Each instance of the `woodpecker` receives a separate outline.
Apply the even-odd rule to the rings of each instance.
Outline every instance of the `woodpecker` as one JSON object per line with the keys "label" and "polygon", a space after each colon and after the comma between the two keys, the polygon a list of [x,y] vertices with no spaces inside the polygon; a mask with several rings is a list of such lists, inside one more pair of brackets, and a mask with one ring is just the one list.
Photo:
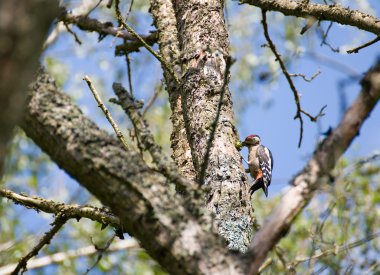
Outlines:
{"label": "woodpecker", "polygon": [[261,145],[261,141],[259,135],[248,135],[241,145],[248,147],[248,161],[247,163],[249,168],[247,172],[250,172],[250,174],[254,179],[253,185],[250,187],[250,191],[251,195],[256,191],[261,188],[262,188],[267,198],[268,195],[268,188],[271,182],[272,177],[273,161],[272,153],[268,148],[263,145]]}

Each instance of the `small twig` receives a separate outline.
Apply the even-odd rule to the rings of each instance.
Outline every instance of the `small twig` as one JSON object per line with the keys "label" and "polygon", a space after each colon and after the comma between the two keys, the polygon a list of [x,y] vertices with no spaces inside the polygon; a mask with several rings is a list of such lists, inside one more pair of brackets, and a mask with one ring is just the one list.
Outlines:
{"label": "small twig", "polygon": [[128,12],[127,13],[125,21],[128,21],[128,18],[132,10],[133,4],[134,4],[134,0],[131,0],[131,1]]}
{"label": "small twig", "polygon": [[76,33],[72,31],[68,24],[65,22],[63,22],[65,27],[70,34],[72,34],[76,42],[80,45],[82,44],[81,40],[79,38]]}
{"label": "small twig", "polygon": [[300,99],[299,94],[292,80],[290,75],[287,70],[283,61],[279,53],[277,52],[276,48],[269,35],[266,17],[266,10],[262,9],[262,23],[264,31],[264,35],[266,39],[271,50],[275,56],[277,61],[278,61],[282,70],[282,71],[286,78],[293,93],[295,102],[296,103],[297,111],[295,116],[294,119],[299,119],[300,123],[300,134],[299,138],[298,147],[300,147],[302,142],[303,134],[303,120],[301,114],[301,110]]}
{"label": "small twig", "polygon": [[354,48],[350,50],[345,51],[349,54],[356,53],[357,53],[362,49],[367,47],[378,42],[379,40],[380,42],[380,36],[379,36],[374,39],[366,43]]}
{"label": "small twig", "polygon": [[161,83],[155,86],[154,93],[147,103],[145,108],[142,113],[142,117],[146,117],[145,116],[147,112],[151,107],[154,103],[162,89],[162,85]]}
{"label": "small twig", "polygon": [[42,211],[48,213],[57,215],[60,213],[64,213],[67,219],[74,219],[87,218],[98,222],[102,224],[109,224],[116,228],[118,228],[120,224],[120,219],[114,215],[106,208],[99,208],[92,206],[84,206],[69,204],[64,204],[64,203],[51,200],[47,200],[43,198],[35,196],[31,197],[24,194],[19,194],[7,189],[0,189],[0,196],[12,200],[15,204],[19,204],[24,206],[29,209],[33,209],[37,211],[37,212]]}
{"label": "small twig", "polygon": [[134,97],[133,92],[132,78],[131,71],[131,67],[129,54],[128,53],[124,56],[126,56],[127,70],[128,79],[129,87],[129,91],[132,97]]}
{"label": "small twig", "polygon": [[106,6],[106,7],[110,9],[112,7],[113,1],[114,0],[109,0]]}
{"label": "small twig", "polygon": [[113,234],[111,238],[106,242],[105,246],[101,248],[99,247],[95,244],[93,244],[95,248],[98,253],[97,258],[95,262],[91,267],[87,268],[86,272],[83,274],[85,275],[89,273],[93,268],[95,268],[103,257],[105,252],[108,250],[111,244],[115,238],[116,236],[116,234]]}
{"label": "small twig", "polygon": [[42,246],[49,244],[58,231],[60,230],[62,226],[66,223],[67,219],[63,214],[59,213],[52,224],[52,228],[44,234],[44,235],[37,244],[27,255],[22,258],[21,258],[13,272],[10,274],[18,274],[21,270],[21,274],[27,270],[27,264],[28,260],[37,255],[39,251],[44,247]]}
{"label": "small twig", "polygon": [[220,92],[220,98],[219,100],[215,118],[211,126],[212,127],[209,138],[207,142],[206,152],[204,156],[203,161],[199,175],[198,182],[201,185],[203,185],[206,174],[206,171],[208,166],[210,154],[211,149],[219,119],[220,115],[221,109],[224,103],[224,96],[228,79],[230,68],[232,64],[231,56],[227,56],[226,61],[226,65],[224,73],[223,83]]}
{"label": "small twig", "polygon": [[302,142],[303,134],[303,122],[302,113],[308,116],[312,121],[316,121],[317,118],[323,116],[323,111],[326,106],[323,107],[317,116],[313,116],[303,110],[301,107],[299,94],[291,78],[292,75],[288,72],[280,54],[278,53],[276,48],[269,35],[267,22],[266,17],[266,10],[262,9],[262,23],[264,31],[264,35],[268,43],[269,47],[275,56],[280,65],[282,71],[289,84],[290,87],[293,93],[297,109],[294,119],[299,119],[300,123],[300,134],[299,138],[298,147],[300,147]]}
{"label": "small twig", "polygon": [[82,79],[85,80],[94,96],[94,97],[97,102],[99,107],[103,112],[110,123],[114,130],[114,131],[126,150],[129,150],[128,146],[123,134],[122,133],[119,129],[117,125],[112,118],[108,110],[103,103],[100,97],[90,79],[88,76],[86,76]]}
{"label": "small twig", "polygon": [[298,74],[300,73],[294,74],[288,74],[292,77],[301,77],[305,80],[303,81],[309,82],[313,81],[321,72],[322,71],[318,68],[317,72],[309,78],[307,77],[303,74]]}
{"label": "small twig", "polygon": [[347,245],[344,245],[336,246],[330,249],[328,249],[322,252],[317,253],[310,257],[296,257],[292,264],[293,267],[297,266],[300,263],[308,261],[315,259],[318,259],[322,257],[334,254],[338,254],[340,252],[354,248],[364,244],[380,236],[380,232],[376,232],[378,233],[371,234],[368,236],[364,238],[354,242]]}
{"label": "small twig", "polygon": [[[85,256],[93,255],[97,252],[93,245],[89,245],[91,246],[82,247],[75,249],[69,250],[64,252],[60,252],[52,254],[49,254],[45,256],[33,258],[28,261],[28,270],[40,268],[53,264],[61,263],[68,260]],[[133,249],[140,250],[138,243],[133,239],[129,239],[127,240],[117,241],[112,244],[108,250],[108,252],[112,252],[129,249]],[[0,267],[0,274],[8,274],[13,271],[17,264],[9,264]]]}
{"label": "small twig", "polygon": [[178,85],[179,83],[180,85],[180,81],[173,69],[167,61],[159,54],[154,51],[152,47],[148,45],[148,43],[125,22],[122,17],[120,12],[119,5],[119,0],[116,0],[115,5],[115,10],[119,25],[128,30],[137,40],[141,42],[144,47],[159,61],[171,75]]}
{"label": "small twig", "polygon": [[259,275],[261,273],[273,263],[273,259],[271,258],[267,258],[265,262],[261,265],[258,271]]}
{"label": "small twig", "polygon": [[327,39],[327,37],[333,25],[333,22],[330,22],[330,23],[325,33],[321,27],[321,31],[322,39],[320,46],[325,45],[329,47],[332,51],[338,53],[340,51],[339,48],[334,48],[331,44],[326,41]]}
{"label": "small twig", "polygon": [[87,17],[100,5],[103,0],[99,0],[97,4],[87,12],[85,16]]}
{"label": "small twig", "polygon": [[312,122],[316,122],[319,117],[321,117],[325,115],[324,110],[327,106],[328,105],[324,105],[320,110],[318,114],[315,116],[314,116],[307,112],[302,109],[301,108],[301,112],[307,116],[308,117],[309,117]]}

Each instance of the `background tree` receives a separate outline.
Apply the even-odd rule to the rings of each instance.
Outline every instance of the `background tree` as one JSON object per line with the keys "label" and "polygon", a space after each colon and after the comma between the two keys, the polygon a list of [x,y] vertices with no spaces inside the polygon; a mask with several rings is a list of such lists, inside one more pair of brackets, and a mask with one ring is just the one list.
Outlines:
{"label": "background tree", "polygon": [[[184,273],[239,274],[263,272],[320,272],[327,269],[333,272],[375,272],[378,268],[378,221],[378,153],[363,157],[338,160],[358,134],[362,125],[375,106],[380,95],[379,63],[362,76],[347,64],[361,60],[354,67],[364,72],[375,59],[364,53],[375,52],[378,38],[358,47],[357,38],[366,39],[365,33],[380,34],[380,26],[376,14],[377,2],[352,2],[350,10],[337,4],[282,1],[243,1],[240,7],[233,3],[161,0],[135,3],[112,1],[66,2],[44,46],[46,50],[42,58],[46,70],[40,70],[29,92],[21,128],[37,147],[19,131],[9,149],[1,196],[10,200],[2,204],[0,260],[2,273],[45,266],[44,271],[137,273],[154,272]],[[238,150],[238,132],[247,133],[259,133],[275,154],[275,172],[270,194],[278,194],[269,200],[262,200],[259,193],[250,198],[248,193],[249,183]],[[330,106],[338,102],[330,97],[333,72],[327,66],[337,69],[345,74],[338,87],[341,110]],[[378,146],[378,132],[371,127],[363,129],[359,140],[371,151]],[[341,52],[346,48],[360,56],[342,63],[336,60],[345,58],[330,41],[336,38]],[[362,89],[356,97],[346,92],[349,83],[358,83],[361,78]],[[291,181],[291,187],[282,195],[278,191],[299,167],[304,167]],[[24,211],[26,207],[55,215],[54,222],[50,226],[51,217]],[[306,59],[319,62],[324,68],[316,70],[304,65]],[[291,73],[295,66],[312,73],[312,77]],[[262,90],[280,85],[282,92],[275,96]],[[268,111],[251,111],[278,101],[283,108],[268,107]],[[284,130],[280,116],[288,123],[293,117],[299,122]],[[349,40],[353,28],[337,29],[336,23],[358,27]],[[301,90],[316,89],[321,95],[311,93],[301,97]],[[105,117],[112,122],[116,136],[98,128],[112,129]],[[78,182],[76,183],[55,167],[55,163]],[[232,99],[240,122],[236,125]],[[280,13],[307,18],[282,17]],[[152,18],[156,30],[149,33]],[[296,76],[312,83],[296,82]],[[322,44],[317,55],[314,43]],[[98,103],[106,115],[95,110]],[[275,119],[270,119],[269,113],[277,114]],[[41,250],[45,255],[33,258]],[[322,54],[336,57],[332,61]],[[299,215],[313,197],[312,203]],[[115,49],[116,59],[109,46]],[[315,129],[309,119],[317,123]],[[308,161],[299,157],[306,154]],[[332,120],[340,118],[338,125]],[[161,65],[164,77],[161,82]],[[53,262],[63,263],[52,267]],[[279,178],[282,172],[286,180]],[[77,257],[96,254],[86,258]]]}

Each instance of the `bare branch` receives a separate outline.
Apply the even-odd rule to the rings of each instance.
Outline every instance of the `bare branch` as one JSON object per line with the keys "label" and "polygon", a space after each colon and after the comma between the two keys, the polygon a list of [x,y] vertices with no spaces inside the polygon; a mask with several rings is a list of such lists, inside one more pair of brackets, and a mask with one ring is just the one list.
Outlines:
{"label": "bare branch", "polygon": [[163,88],[163,87],[162,83],[160,83],[155,86],[153,95],[152,96],[148,101],[142,113],[142,117],[144,118],[147,112],[152,106]]}
{"label": "bare branch", "polygon": [[318,115],[314,117],[308,113],[304,111],[301,107],[299,94],[291,78],[293,75],[289,74],[282,59],[280,54],[278,53],[276,48],[269,35],[267,22],[266,17],[266,11],[262,9],[262,23],[264,31],[264,35],[268,43],[269,47],[275,56],[280,65],[282,71],[284,75],[288,82],[293,94],[296,105],[297,110],[294,119],[299,119],[300,125],[300,132],[298,146],[299,147],[301,146],[303,135],[303,119],[301,113],[303,113],[309,117],[312,121],[316,121],[317,118],[324,115],[322,112],[325,107],[323,107]]}
{"label": "bare branch", "polygon": [[75,32],[71,30],[71,29],[67,23],[64,23],[64,25],[67,31],[74,37],[76,43],[77,42],[80,46],[82,43],[81,41]]}
{"label": "bare branch", "polygon": [[121,15],[119,8],[119,1],[121,0],[116,0],[115,5],[115,9],[117,18],[119,22],[119,25],[128,30],[137,40],[141,42],[144,47],[158,60],[171,75],[179,85],[180,81],[179,78],[178,78],[170,64],[159,54],[155,52],[149,44],[138,34],[124,21]]}
{"label": "bare branch", "polygon": [[301,110],[302,113],[309,117],[312,122],[316,122],[318,118],[323,116],[325,115],[324,110],[327,106],[328,105],[324,105],[320,110],[318,114],[315,116],[314,116],[307,112],[302,109]]}
{"label": "bare branch", "polygon": [[302,77],[304,81],[309,82],[313,81],[321,72],[320,68],[318,68],[317,72],[314,74],[309,78],[307,77],[303,74],[298,73],[296,74],[288,74],[292,77]]}
{"label": "bare branch", "polygon": [[[134,150],[126,151],[117,139],[97,127],[94,123],[84,116],[78,107],[73,104],[68,96],[60,92],[52,79],[45,73],[41,73],[29,94],[27,107],[24,113],[24,119],[21,126],[29,137],[48,154],[57,164],[86,188],[105,205],[111,208],[113,213],[117,213],[125,231],[136,238],[149,254],[170,272],[176,274],[184,274],[188,273],[199,274],[209,273],[220,274],[231,272],[235,274],[243,274],[244,263],[234,255],[230,253],[216,231],[215,226],[208,211],[197,206],[191,209],[185,199],[169,190],[168,185],[172,183],[164,176],[148,166]],[[202,257],[206,254],[214,257]]]}
{"label": "bare branch", "polygon": [[309,257],[309,256],[304,257],[300,256],[296,257],[296,259],[290,264],[292,267],[296,267],[300,263],[317,259],[330,255],[335,255],[343,251],[349,250],[367,243],[374,239],[379,237],[380,236],[380,232],[376,232],[378,233],[370,234],[364,238],[349,244],[339,245],[341,246],[338,245],[332,248],[315,254]]}
{"label": "bare branch", "polygon": [[312,198],[316,189],[317,190],[326,175],[327,177],[340,157],[349,146],[358,133],[361,126],[380,99],[380,60],[372,69],[368,71],[361,82],[362,86],[362,90],[352,105],[346,112],[340,123],[320,145],[316,150],[312,158],[305,167],[292,181],[293,186],[282,198],[279,204],[268,218],[266,222],[255,236],[250,248],[248,255],[253,258],[250,268],[250,274],[256,274],[260,266],[264,261],[268,253],[289,230],[293,221]]}
{"label": "bare branch", "polygon": [[99,247],[95,244],[93,244],[95,248],[97,251],[97,258],[93,265],[91,267],[87,268],[86,272],[83,274],[85,275],[89,273],[93,268],[95,268],[109,248],[116,236],[116,234],[113,234],[111,238],[107,241],[104,247]]}
{"label": "bare branch", "polygon": [[119,129],[116,123],[111,116],[110,113],[103,103],[100,97],[90,79],[87,75],[82,79],[85,80],[89,87],[94,97],[98,104],[98,106],[103,112],[114,130],[114,131],[126,150],[130,150],[124,136],[120,130]]}
{"label": "bare branch", "polygon": [[[95,32],[99,33],[99,40],[102,40],[105,36],[110,35],[121,38],[127,40],[137,42],[138,47],[142,47],[142,43],[138,41],[135,35],[134,35],[129,32],[113,26],[112,22],[101,22],[95,19],[90,18],[84,15],[74,15],[70,14],[65,10],[63,10],[60,15],[58,19],[66,24],[74,24],[80,29],[84,31]],[[146,40],[151,42],[153,45],[157,40],[157,36],[155,32],[151,33],[153,34],[147,35],[139,35],[144,41]]]}
{"label": "bare branch", "polygon": [[162,152],[161,147],[156,144],[147,124],[141,114],[137,103],[124,88],[120,83],[114,83],[113,86],[114,91],[120,101],[112,101],[115,103],[119,104],[130,118],[135,128],[137,134],[140,138],[143,148],[149,151],[160,172],[170,180],[174,182],[180,190],[194,195],[194,192],[201,191],[196,186],[194,182],[188,180],[180,175],[174,163]]}
{"label": "bare branch", "polygon": [[[70,259],[77,258],[94,254],[98,252],[96,248],[92,245],[73,250],[69,250],[65,252],[61,252],[41,257],[34,258],[28,261],[28,270],[36,269],[50,265],[56,263],[60,263]],[[139,247],[138,243],[133,239],[126,240],[121,240],[113,243],[106,252],[111,252],[128,249],[138,249]],[[8,274],[12,272],[18,264],[10,264],[0,267],[0,274]]]}
{"label": "bare branch", "polygon": [[53,214],[58,215],[59,213],[63,213],[67,219],[74,219],[87,218],[105,225],[109,224],[116,228],[120,228],[120,222],[119,218],[112,213],[106,208],[99,208],[91,206],[85,206],[65,204],[61,202],[57,202],[52,200],[47,200],[43,198],[35,196],[34,197],[30,197],[24,194],[19,194],[7,189],[0,189],[0,196],[5,197],[13,201],[13,202],[35,210]]}
{"label": "bare branch", "polygon": [[327,38],[330,31],[333,25],[333,22],[330,22],[330,23],[325,33],[321,27],[319,30],[322,40],[320,46],[321,46],[325,45],[329,47],[331,51],[335,53],[339,53],[340,51],[340,49],[338,48],[334,48],[328,41],[327,43]]}
{"label": "bare branch", "polygon": [[44,235],[37,244],[27,255],[20,259],[19,263],[17,265],[11,274],[16,275],[21,271],[21,273],[24,273],[27,269],[27,264],[28,260],[37,255],[40,250],[46,245],[50,243],[53,238],[60,229],[66,223],[67,219],[63,213],[59,213],[52,224],[52,228],[44,234]]}
{"label": "bare branch", "polygon": [[354,48],[350,50],[345,51],[349,54],[356,53],[357,53],[362,49],[372,45],[378,42],[379,40],[380,42],[380,36],[379,36],[374,39],[364,44]]}
{"label": "bare branch", "polygon": [[343,25],[350,25],[375,34],[380,36],[380,19],[365,13],[336,5],[327,5],[310,3],[303,1],[281,0],[240,0],[240,3],[244,3],[259,7],[260,8],[271,11],[277,11],[289,16],[304,17],[306,18],[313,17],[320,21],[329,21],[336,22]]}

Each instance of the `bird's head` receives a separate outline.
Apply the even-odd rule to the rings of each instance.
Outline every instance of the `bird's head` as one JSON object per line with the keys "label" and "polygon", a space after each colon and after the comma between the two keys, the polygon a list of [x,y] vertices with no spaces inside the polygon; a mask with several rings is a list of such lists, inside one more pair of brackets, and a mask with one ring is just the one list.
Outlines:
{"label": "bird's head", "polygon": [[247,136],[243,142],[242,143],[243,146],[256,145],[260,144],[260,138],[259,136],[255,134],[250,134],[252,135]]}

